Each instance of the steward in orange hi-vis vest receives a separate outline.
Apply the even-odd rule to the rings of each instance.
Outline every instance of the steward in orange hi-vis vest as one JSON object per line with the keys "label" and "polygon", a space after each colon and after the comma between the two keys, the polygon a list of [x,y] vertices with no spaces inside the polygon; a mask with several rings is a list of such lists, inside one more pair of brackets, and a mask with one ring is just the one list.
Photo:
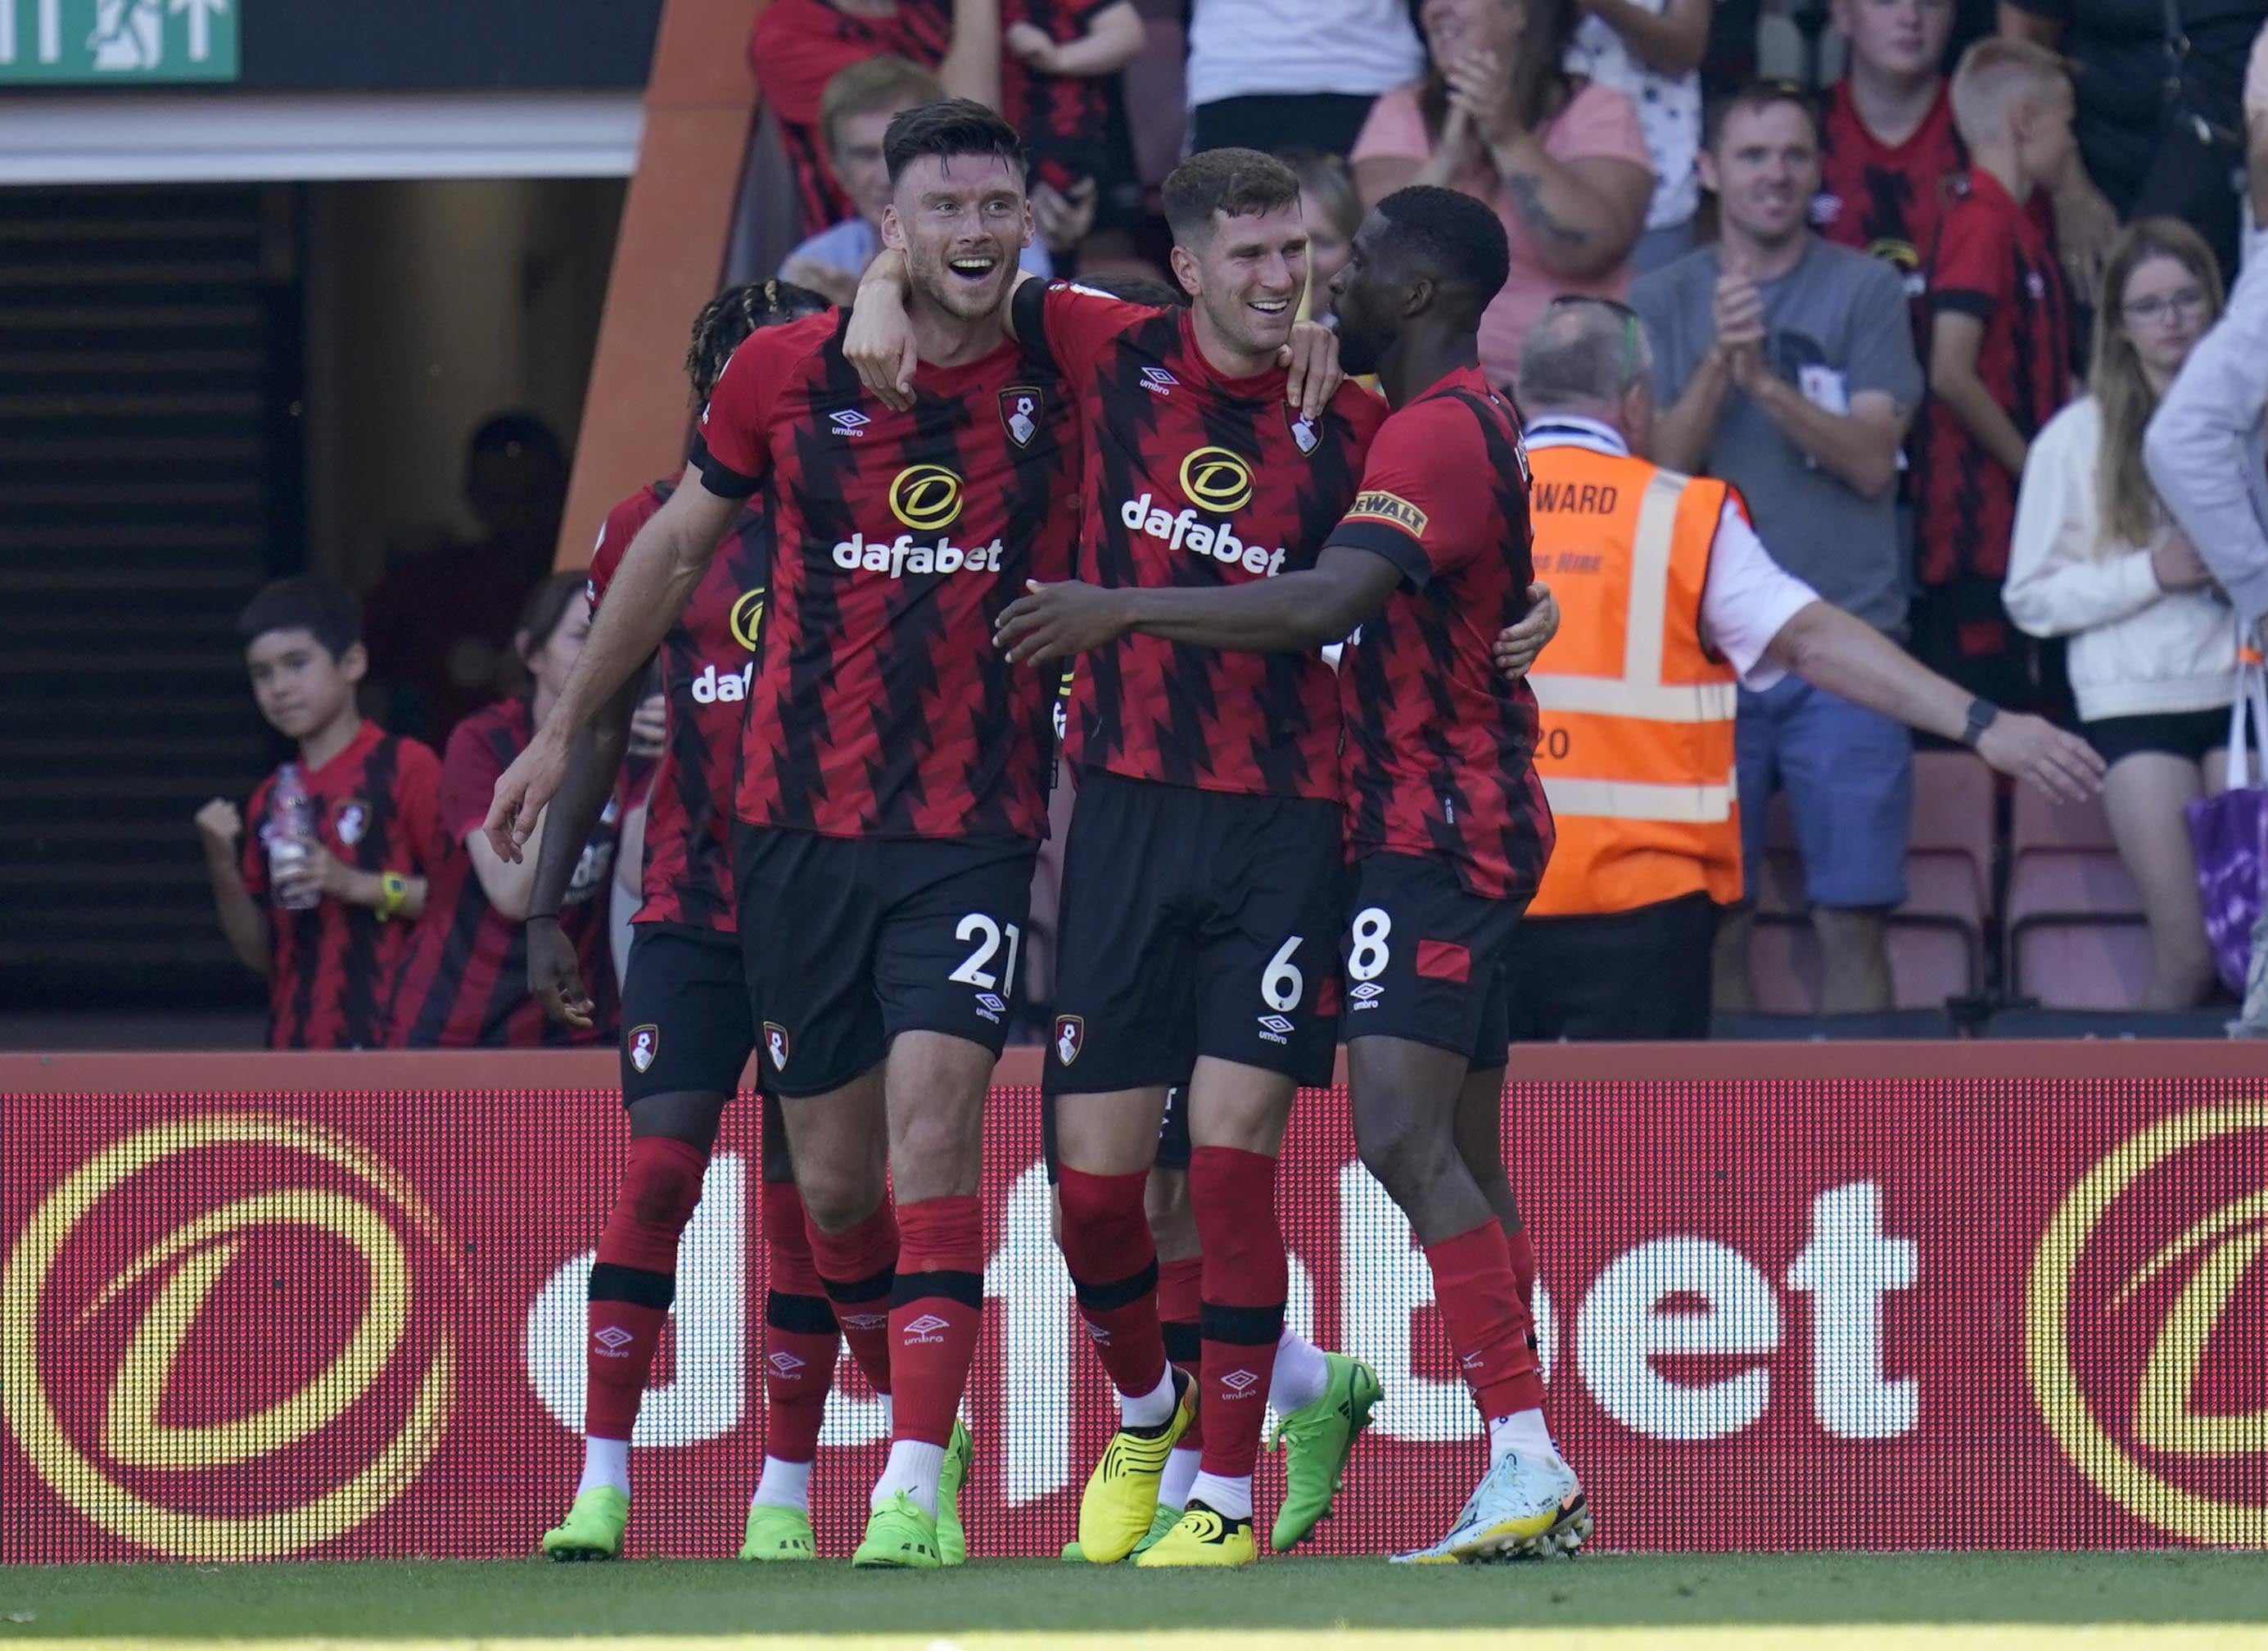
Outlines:
{"label": "steward in orange hi-vis vest", "polygon": [[1565,618],[1530,682],[1542,709],[1535,762],[1558,829],[1557,844],[1528,915],[1532,918],[1614,914],[1702,893],[1719,905],[1737,900],[1742,889],[1742,845],[1734,785],[1735,670],[1704,645],[1701,608],[1712,546],[1727,503],[1739,504],[1724,482],[1682,475],[1627,454],[1586,445],[1531,444],[1531,515],[1535,575],[1553,586]]}

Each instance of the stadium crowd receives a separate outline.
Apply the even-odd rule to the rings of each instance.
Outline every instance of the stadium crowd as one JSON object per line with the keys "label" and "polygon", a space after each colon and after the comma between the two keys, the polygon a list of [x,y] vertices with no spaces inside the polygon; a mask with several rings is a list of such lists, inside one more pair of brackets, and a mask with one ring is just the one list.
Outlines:
{"label": "stadium crowd", "polygon": [[[1312,262],[1304,308],[1321,318],[1365,210],[1407,183],[1441,183],[1486,203],[1506,229],[1511,272],[1480,326],[1486,376],[1517,394],[1522,339],[1555,303],[1583,297],[1625,306],[1652,368],[1651,460],[1727,483],[1776,564],[1986,704],[2038,712],[2081,732],[2107,766],[2102,801],[2149,925],[2153,976],[2136,1008],[2183,1010],[2220,993],[2184,811],[2225,785],[2241,637],[2258,622],[2244,534],[2198,530],[2238,505],[2151,419],[2221,314],[2244,223],[2242,161],[2245,50],[2268,5],[2202,6],[2184,33],[2066,0],[2003,4],[1992,35],[1950,0],[1836,0],[1848,67],[1816,100],[1782,83],[1741,82],[1752,46],[1697,0],[1201,0],[1180,20],[1126,0],[776,0],[757,20],[749,61],[792,165],[801,240],[777,269],[782,284],[845,305],[881,249],[884,129],[903,110],[961,94],[1005,110],[1031,148],[1034,234],[1022,267],[1176,297],[1157,184],[1137,161],[1160,100],[1124,92],[1186,21],[1186,145],[1273,150],[1298,173]],[[625,744],[623,778],[589,834],[558,911],[595,992],[587,1026],[546,1019],[525,991],[529,881],[483,855],[475,830],[490,784],[538,721],[589,623],[567,580],[541,580],[564,471],[556,441],[539,425],[507,416],[482,428],[468,453],[467,494],[489,535],[399,568],[371,598],[366,638],[353,600],[310,580],[286,581],[246,610],[244,639],[263,715],[302,746],[294,814],[280,823],[273,780],[242,810],[220,799],[198,815],[223,926],[239,955],[271,979],[273,1041],[285,1046],[526,1043],[610,1036],[665,714],[649,690]],[[1715,962],[1698,985],[1720,1010],[1750,1006],[1749,937],[1771,799],[1785,797],[1830,1011],[1891,1006],[1883,917],[1904,899],[1912,739],[1903,721],[1795,675],[1738,691],[1741,878],[1709,882],[1706,921],[1638,937],[1609,956],[1685,952],[1713,929]],[[2221,366],[2209,388],[2233,443],[2250,439],[2251,382],[2241,364]],[[1565,1036],[1703,1034],[1703,1021],[1631,1022],[1609,1011],[1557,1024]],[[374,673],[389,711],[435,748],[382,733],[357,711]],[[1036,1000],[1049,996],[1052,924],[1042,903],[1028,962]],[[1595,917],[1629,905],[1597,889],[1538,910]]]}

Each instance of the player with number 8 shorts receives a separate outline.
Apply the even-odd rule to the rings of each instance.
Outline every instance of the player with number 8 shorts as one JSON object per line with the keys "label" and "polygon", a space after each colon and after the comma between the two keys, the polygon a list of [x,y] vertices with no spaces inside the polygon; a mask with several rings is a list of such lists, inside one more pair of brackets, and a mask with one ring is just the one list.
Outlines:
{"label": "player with number 8 shorts", "polygon": [[1236,586],[1098,589],[1075,585],[1041,590],[1012,608],[1002,626],[1018,657],[1042,660],[1132,636],[1174,646],[1276,654],[1349,635],[1336,685],[1348,733],[1342,761],[1349,868],[1345,938],[1350,1086],[1361,1158],[1404,1211],[1427,1257],[1452,1350],[1489,1426],[1491,1464],[1442,1541],[1403,1559],[1446,1563],[1572,1548],[1590,1529],[1584,1494],[1545,1430],[1529,1301],[1533,1270],[1501,1161],[1499,1110],[1508,1028],[1500,956],[1549,860],[1554,831],[1532,762],[1537,720],[1534,695],[1491,661],[1498,632],[1528,618],[1532,596],[1525,462],[1513,412],[1478,370],[1477,322],[1509,268],[1504,229],[1490,209],[1454,191],[1417,187],[1388,196],[1366,222],[1333,291],[1345,366],[1377,372],[1395,409],[1367,452],[1360,491],[1309,568]]}

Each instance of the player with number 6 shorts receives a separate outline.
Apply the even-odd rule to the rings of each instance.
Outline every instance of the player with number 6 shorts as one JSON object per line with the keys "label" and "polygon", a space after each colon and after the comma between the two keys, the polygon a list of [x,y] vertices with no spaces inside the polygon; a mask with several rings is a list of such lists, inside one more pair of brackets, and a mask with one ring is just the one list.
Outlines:
{"label": "player with number 6 shorts", "polygon": [[1503,227],[1485,206],[1454,191],[1416,187],[1388,196],[1368,217],[1333,289],[1344,365],[1377,372],[1395,410],[1368,449],[1359,491],[1309,568],[1230,587],[1049,587],[1012,608],[1002,626],[1020,658],[1043,660],[1133,637],[1167,645],[1266,655],[1348,636],[1336,687],[1347,732],[1342,763],[1348,863],[1344,938],[1350,1082],[1360,1155],[1411,1220],[1458,1364],[1489,1425],[1490,1468],[1440,1543],[1404,1559],[1445,1563],[1572,1548],[1587,1535],[1590,1517],[1580,1485],[1545,1431],[1526,1277],[1511,1245],[1520,1221],[1501,1164],[1499,1110],[1507,1034],[1500,956],[1549,860],[1553,826],[1531,763],[1538,717],[1532,692],[1500,674],[1491,658],[1499,631],[1526,618],[1531,600],[1525,460],[1512,411],[1478,370],[1477,322],[1509,268]]}

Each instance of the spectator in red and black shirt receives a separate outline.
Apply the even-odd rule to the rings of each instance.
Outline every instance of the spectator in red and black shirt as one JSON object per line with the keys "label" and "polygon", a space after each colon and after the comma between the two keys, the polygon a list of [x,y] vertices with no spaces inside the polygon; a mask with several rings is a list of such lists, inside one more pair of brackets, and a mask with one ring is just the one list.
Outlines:
{"label": "spectator in red and black shirt", "polygon": [[[1458,192],[1420,186],[1388,195],[1363,226],[1333,293],[1347,368],[1377,371],[1395,409],[1370,445],[1360,491],[1308,568],[1222,587],[1183,579],[1043,590],[1010,611],[1003,636],[1035,661],[1139,637],[1182,649],[1243,650],[1219,658],[1292,657],[1349,633],[1336,690],[1348,730],[1342,774],[1349,859],[1343,947],[1356,994],[1347,1026],[1355,1128],[1364,1160],[1408,1215],[1428,1258],[1452,1348],[1490,1426],[1492,1467],[1474,1529],[1451,1532],[1440,1553],[1453,1559],[1504,1518],[1580,1521],[1580,1491],[1544,1432],[1531,1317],[1509,1248],[1519,1221],[1493,1142],[1507,1033],[1503,954],[1553,846],[1552,822],[1532,763],[1538,715],[1532,690],[1500,675],[1491,657],[1498,634],[1527,614],[1531,571],[1525,461],[1513,414],[1480,370],[1478,324],[1510,268],[1507,238],[1490,208]],[[1202,1476],[1195,1497],[1212,1506]],[[1066,1249],[1071,1250],[1066,1168]]]}
{"label": "spectator in red and black shirt", "polygon": [[892,55],[938,70],[948,96],[965,96],[998,107],[1000,73],[999,0],[773,0],[756,18],[748,45],[749,63],[762,95],[776,117],[796,181],[799,234],[810,237],[854,215],[857,203],[846,197],[829,170],[820,120],[821,105],[829,83],[842,70],[871,58]]}
{"label": "spectator in red and black shirt", "polygon": [[1921,600],[1914,625],[1914,650],[1928,665],[1985,698],[2021,707],[2053,706],[2062,698],[2058,669],[2011,627],[2000,603],[2019,481],[2031,439],[2070,399],[2071,324],[2068,295],[2051,244],[2025,209],[2034,192],[2069,162],[2073,96],[2060,62],[2041,47],[1990,39],[1970,48],[1954,80],[1951,97],[1972,161],[1960,194],[1943,218],[1927,267],[1929,395],[1917,424],[1912,453]]}
{"label": "spectator in red and black shirt", "polygon": [[1054,213],[1042,214],[1041,226],[1051,254],[1068,254],[1077,243],[1081,220],[1091,225],[1099,199],[1130,176],[1131,158],[1118,73],[1143,50],[1146,32],[1133,0],[1004,0],[1003,110],[1023,136],[1033,156],[1033,177],[1069,208],[1068,220],[1049,237]]}
{"label": "spectator in red and black shirt", "polygon": [[444,849],[438,817],[439,761],[427,746],[389,734],[358,714],[354,695],[367,669],[357,600],[328,581],[305,576],[277,582],[259,592],[239,621],[255,699],[267,722],[297,744],[296,776],[306,796],[306,837],[287,838],[275,807],[282,770],[261,783],[242,817],[230,802],[216,798],[196,815],[221,925],[238,957],[269,981],[269,1046],[280,1049],[373,1048],[384,1041],[384,1012]]}
{"label": "spectator in red and black shirt", "polygon": [[1953,0],[1837,0],[1833,18],[1850,43],[1846,75],[1827,89],[1820,107],[1822,187],[1811,203],[1811,223],[1822,239],[1883,259],[1901,272],[1911,297],[1920,297],[1923,266],[1955,179],[1969,163],[1955,125],[1941,64],[1954,19]]}
{"label": "spectator in red and black shirt", "polygon": [[564,685],[591,625],[585,573],[556,572],[538,587],[523,610],[514,641],[533,683],[529,693],[497,702],[462,721],[452,735],[442,764],[441,820],[450,849],[434,873],[428,915],[397,987],[391,1018],[391,1042],[400,1047],[531,1046],[599,1041],[613,1035],[616,979],[608,956],[608,894],[615,850],[619,806],[611,800],[583,844],[561,914],[562,926],[576,947],[594,999],[589,1026],[571,1027],[550,1021],[528,988],[524,928],[536,862],[506,863],[480,833],[495,782],[526,746]]}

